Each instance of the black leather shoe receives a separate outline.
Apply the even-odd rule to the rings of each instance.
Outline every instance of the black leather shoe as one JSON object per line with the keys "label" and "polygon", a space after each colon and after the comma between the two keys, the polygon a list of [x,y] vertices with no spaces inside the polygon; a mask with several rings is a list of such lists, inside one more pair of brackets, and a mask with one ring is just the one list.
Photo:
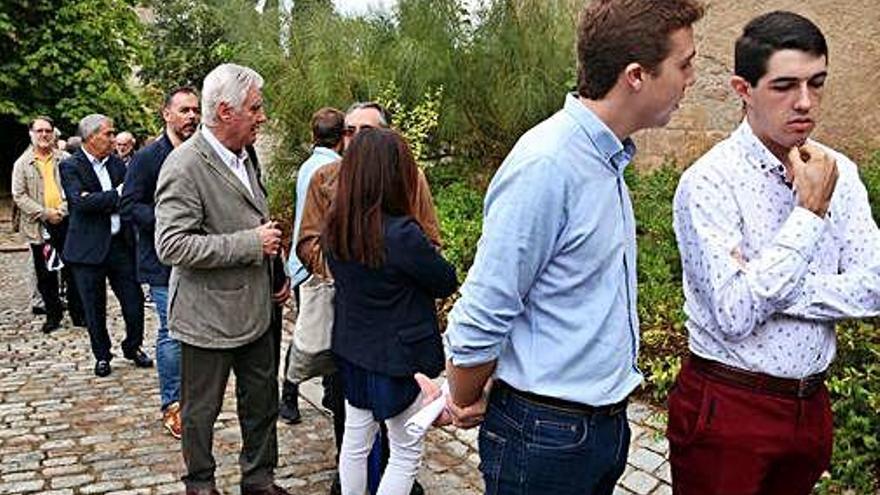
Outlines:
{"label": "black leather shoe", "polygon": [[33,315],[43,315],[47,314],[47,312],[45,308],[40,306],[32,306],[31,310]]}
{"label": "black leather shoe", "polygon": [[222,495],[217,489],[213,488],[186,488],[185,495]]}
{"label": "black leather shoe", "polygon": [[284,380],[282,387],[281,401],[279,408],[279,418],[289,424],[297,424],[302,421],[301,414],[298,407],[298,386],[291,382]]}
{"label": "black leather shoe", "polygon": [[82,316],[71,316],[71,322],[72,326],[77,327],[87,327],[86,319]]}
{"label": "black leather shoe", "polygon": [[289,491],[275,484],[273,484],[266,487],[257,488],[241,486],[241,495],[291,495]]}
{"label": "black leather shoe", "polygon": [[46,334],[48,334],[60,328],[61,326],[59,320],[47,319],[41,327],[41,331]]}
{"label": "black leather shoe", "polygon": [[143,351],[140,349],[138,349],[134,352],[129,354],[125,354],[125,358],[133,362],[136,367],[143,368],[148,368],[153,366],[153,362],[151,358]]}
{"label": "black leather shoe", "polygon": [[341,484],[340,480],[339,473],[337,472],[331,484],[330,495],[341,495]]}
{"label": "black leather shoe", "polygon": [[111,369],[109,361],[103,360],[98,360],[95,366],[94,372],[96,376],[101,377],[105,377],[111,375]]}
{"label": "black leather shoe", "polygon": [[293,425],[294,424],[298,424],[302,422],[302,418],[297,403],[290,404],[286,402],[282,402],[279,408],[279,418],[286,423]]}
{"label": "black leather shoe", "polygon": [[418,480],[414,480],[414,482],[410,492],[410,495],[424,495],[424,489]]}

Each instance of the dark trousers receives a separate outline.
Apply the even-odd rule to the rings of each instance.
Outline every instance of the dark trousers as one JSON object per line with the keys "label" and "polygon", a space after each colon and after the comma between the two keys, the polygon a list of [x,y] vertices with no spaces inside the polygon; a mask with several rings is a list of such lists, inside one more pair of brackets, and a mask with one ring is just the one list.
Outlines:
{"label": "dark trousers", "polygon": [[670,442],[670,459],[672,470],[673,494],[682,495],[809,495],[824,470],[829,468],[832,448],[832,418],[827,389],[823,386],[808,398],[783,397],[738,387],[706,376],[696,369],[686,360],[669,396],[669,413],[667,436]]}
{"label": "dark trousers", "polygon": [[[66,290],[64,291],[66,299],[68,312],[75,323],[85,321],[85,317],[79,292],[76,285],[70,266],[66,265],[61,269],[61,279]],[[47,224],[47,229],[49,233],[49,243],[58,253],[63,255],[63,250],[68,229],[69,222],[66,216],[61,223],[55,225]]]}
{"label": "dark trousers", "polygon": [[265,487],[273,482],[273,473],[277,463],[277,438],[276,423],[278,408],[277,359],[273,331],[267,331],[257,340],[244,346],[228,349],[205,349],[181,342],[181,394],[183,430],[182,449],[187,472],[183,479],[188,488],[212,488],[215,482],[214,475],[216,465],[212,452],[214,424],[221,409],[230,369],[236,375],[237,412],[242,435],[242,448],[239,458],[243,487]]}
{"label": "dark trousers", "polygon": [[598,412],[593,413],[575,412],[532,402],[512,393],[509,388],[495,386],[491,393],[488,407],[479,434],[480,469],[483,475],[487,494],[553,495],[611,495],[626,465],[630,435],[630,431],[624,407],[612,413]]}
{"label": "dark trousers", "polygon": [[45,244],[30,244],[36,277],[37,288],[44,303],[48,322],[60,322],[63,315],[63,310],[59,294],[59,280],[57,272],[48,270],[44,256],[43,251]]}
{"label": "dark trousers", "polygon": [[112,356],[110,351],[111,344],[106,324],[106,283],[109,279],[111,289],[119,301],[126,327],[126,336],[121,345],[124,356],[129,357],[140,348],[143,340],[144,314],[143,293],[136,277],[133,253],[123,240],[118,235],[113,237],[107,258],[99,265],[71,264],[76,286],[79,292],[90,337],[92,352],[97,360],[110,360]]}

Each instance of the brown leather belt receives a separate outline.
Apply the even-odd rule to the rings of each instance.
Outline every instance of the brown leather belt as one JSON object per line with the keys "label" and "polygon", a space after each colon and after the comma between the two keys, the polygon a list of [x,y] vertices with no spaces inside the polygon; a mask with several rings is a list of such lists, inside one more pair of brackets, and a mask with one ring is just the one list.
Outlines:
{"label": "brown leather belt", "polygon": [[581,415],[591,415],[598,414],[612,416],[617,414],[626,410],[628,402],[628,398],[614,404],[602,406],[594,406],[542,395],[520,390],[513,387],[501,380],[496,380],[493,386],[493,391],[496,390],[503,394],[507,393],[529,402],[550,408]]}
{"label": "brown leather belt", "polygon": [[744,370],[703,358],[692,353],[688,357],[693,368],[706,376],[728,384],[764,393],[795,398],[808,398],[818,391],[824,382],[826,376],[824,372],[808,376],[802,379],[793,379],[776,377],[761,373]]}

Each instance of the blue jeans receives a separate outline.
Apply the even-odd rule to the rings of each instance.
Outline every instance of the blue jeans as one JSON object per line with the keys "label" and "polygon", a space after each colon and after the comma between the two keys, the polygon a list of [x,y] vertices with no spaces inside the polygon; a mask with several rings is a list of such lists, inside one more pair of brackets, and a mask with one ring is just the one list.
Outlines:
{"label": "blue jeans", "polygon": [[630,435],[625,409],[614,414],[573,412],[536,403],[514,394],[508,388],[494,387],[479,435],[480,467],[485,483],[486,495],[543,495],[547,494],[562,495],[611,495],[626,465]]}
{"label": "blue jeans", "polygon": [[180,400],[180,360],[181,352],[179,342],[169,336],[167,322],[168,286],[151,286],[150,293],[159,321],[159,327],[157,331],[156,348],[156,356],[161,402],[161,409],[165,410],[169,405]]}

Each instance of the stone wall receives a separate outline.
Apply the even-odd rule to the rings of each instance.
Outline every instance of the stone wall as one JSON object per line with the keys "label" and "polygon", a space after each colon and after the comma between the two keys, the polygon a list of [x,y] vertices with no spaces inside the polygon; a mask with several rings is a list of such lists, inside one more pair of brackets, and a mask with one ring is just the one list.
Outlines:
{"label": "stone wall", "polygon": [[650,168],[673,159],[680,166],[686,166],[735,128],[742,116],[740,102],[729,86],[729,78],[733,71],[733,45],[747,21],[762,13],[777,9],[794,11],[811,19],[821,28],[829,44],[829,77],[826,83],[820,121],[814,134],[815,138],[859,160],[880,147],[880,26],[880,0],[852,0],[848,2],[833,0],[713,0],[709,0],[706,16],[696,27],[698,81],[688,93],[680,109],[666,128],[641,132],[635,137],[639,148],[638,166]]}

